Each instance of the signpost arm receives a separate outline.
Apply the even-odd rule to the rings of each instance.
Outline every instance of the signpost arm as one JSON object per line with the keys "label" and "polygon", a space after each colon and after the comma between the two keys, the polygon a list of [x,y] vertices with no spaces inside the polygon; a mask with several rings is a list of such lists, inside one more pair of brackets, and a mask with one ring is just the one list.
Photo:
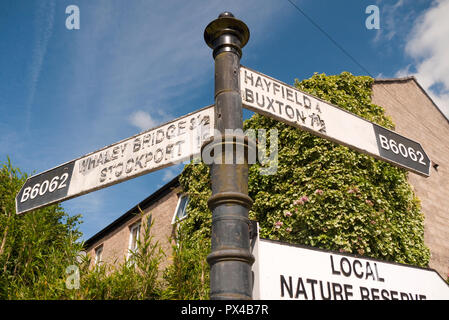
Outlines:
{"label": "signpost arm", "polygon": [[[210,167],[211,171],[212,197],[207,201],[212,214],[211,252],[207,259],[210,266],[210,298],[223,300],[228,299],[252,299],[252,279],[251,268],[254,258],[250,251],[249,226],[248,212],[252,204],[252,200],[248,195],[248,164],[246,155],[243,164],[237,160],[239,154],[233,154],[229,163],[229,155],[224,156],[226,152],[217,152],[214,156],[214,160]],[[243,118],[239,79],[240,60],[242,53],[241,49],[247,42],[249,38],[249,30],[243,22],[235,18],[231,13],[225,12],[207,26],[204,35],[205,41],[213,50],[213,55],[215,62],[215,121],[216,128],[220,134],[207,146],[217,150],[240,150],[244,149],[247,155],[248,147],[255,148],[253,144],[241,134],[235,133],[240,129],[242,133]]]}

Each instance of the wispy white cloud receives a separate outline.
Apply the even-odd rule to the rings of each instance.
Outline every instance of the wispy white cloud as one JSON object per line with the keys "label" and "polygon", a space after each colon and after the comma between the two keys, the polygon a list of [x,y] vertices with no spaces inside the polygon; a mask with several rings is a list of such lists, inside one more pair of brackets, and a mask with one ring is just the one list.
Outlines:
{"label": "wispy white cloud", "polygon": [[[439,107],[446,115],[449,119],[449,58],[448,60],[449,44],[448,38],[449,32],[449,0],[438,0],[433,3],[432,7],[422,14],[418,19],[415,26],[410,33],[407,44],[405,48],[407,54],[415,60],[414,67],[415,72],[411,72],[418,80],[424,88],[432,97]],[[399,71],[403,74],[410,71],[408,67],[407,70]]]}
{"label": "wispy white cloud", "polygon": [[30,87],[26,107],[26,122],[25,127],[27,131],[31,121],[32,109],[40,74],[42,69],[42,67],[47,50],[48,43],[53,32],[55,9],[55,0],[51,0],[49,1],[43,1],[39,2],[35,15],[34,23],[35,27],[35,40],[30,69]]}
{"label": "wispy white cloud", "polygon": [[399,70],[395,73],[395,77],[400,78],[406,77],[411,75],[412,73],[410,69],[412,68],[412,64],[409,64],[403,68]]}
{"label": "wispy white cloud", "polygon": [[87,194],[77,200],[76,205],[71,208],[77,211],[89,214],[93,212],[93,213],[97,212],[103,208],[104,206],[103,192],[93,192],[88,194]]}
{"label": "wispy white cloud", "polygon": [[[62,71],[66,76],[64,118],[71,119],[64,128],[63,142],[70,141],[72,147],[59,151],[58,156],[62,158],[63,152],[66,161],[128,137],[136,133],[136,129],[145,130],[213,103],[213,73],[214,63],[211,50],[205,43],[203,37],[205,27],[222,12],[228,10],[248,24],[250,30],[258,30],[257,34],[251,36],[251,43],[264,40],[266,29],[273,28],[274,22],[283,8],[276,1],[238,0],[221,1],[217,0],[193,0],[185,1],[173,0],[159,1],[137,0],[98,0],[94,1],[78,0],[81,18],[80,31],[66,31],[64,37],[71,40],[66,43],[67,61]],[[135,202],[129,203],[131,198],[138,202],[162,182],[167,182],[181,172],[183,164],[161,170],[160,175],[150,175],[136,179],[132,183],[120,184],[94,193],[108,194],[104,200],[115,203],[109,207],[93,196],[92,203],[82,203],[83,197],[69,200],[68,205],[73,213],[78,208],[88,208],[88,213],[83,210],[86,228],[104,227],[105,222],[127,210]],[[118,189],[129,196],[127,202],[114,196]],[[202,98],[206,89],[210,90],[207,101]],[[204,101],[203,105],[196,105],[196,100]]]}
{"label": "wispy white cloud", "polygon": [[378,43],[382,40],[391,41],[397,34],[401,29],[403,19],[399,20],[398,18],[398,12],[404,5],[405,0],[398,0],[392,4],[385,4],[379,0],[375,3],[381,9],[380,20],[380,28],[376,32],[376,34],[373,40],[374,43]]}
{"label": "wispy white cloud", "polygon": [[158,122],[148,113],[139,109],[131,114],[129,118],[129,122],[134,126],[138,128],[142,131],[150,129],[156,126],[157,126]]}
{"label": "wispy white cloud", "polygon": [[180,174],[184,167],[184,164],[182,163],[173,166],[169,168],[164,169],[164,174],[162,178],[163,182],[167,182],[174,178],[176,176]]}
{"label": "wispy white cloud", "polygon": [[[197,105],[196,98],[204,96],[204,86],[213,81],[213,61],[211,49],[207,47],[203,39],[204,29],[221,12],[228,10],[247,23],[249,27],[258,30],[258,35],[252,36],[251,41],[263,40],[264,30],[280,10],[276,3],[268,2],[261,6],[257,0],[242,1],[234,0],[224,2],[216,0],[207,1],[193,0],[187,2],[134,0],[130,1],[99,0],[94,2],[80,2],[81,27],[75,38],[72,30],[69,34],[74,40],[67,48],[70,55],[76,63],[76,67],[67,71],[70,75],[70,86],[67,86],[67,116],[78,122],[83,124],[83,132],[78,130],[68,134],[80,141],[88,141],[90,145],[83,142],[83,148],[76,152],[80,154],[90,152],[95,148],[123,139],[135,133],[130,126],[123,131],[123,123],[132,125],[142,130],[156,122],[160,123],[169,120],[164,114],[176,118],[213,103],[213,88],[210,92],[210,99]],[[163,110],[163,115],[159,114],[159,110]]]}
{"label": "wispy white cloud", "polygon": [[171,169],[167,169],[164,174],[163,178],[161,179],[165,182],[167,182],[172,179],[176,176],[176,173]]}
{"label": "wispy white cloud", "polygon": [[111,210],[108,205],[111,201],[109,197],[104,197],[105,193],[104,190],[99,190],[65,202],[60,205],[71,215],[81,214],[83,223],[81,227],[83,234],[82,240],[86,240],[111,222],[111,218],[108,214]]}
{"label": "wispy white cloud", "polygon": [[[4,125],[5,124],[0,124],[0,130],[2,133],[0,136],[0,150],[5,150],[10,154],[20,154],[20,152],[23,152],[23,146],[21,142],[20,138],[17,132],[8,126]],[[0,162],[6,161],[6,158],[0,158]]]}

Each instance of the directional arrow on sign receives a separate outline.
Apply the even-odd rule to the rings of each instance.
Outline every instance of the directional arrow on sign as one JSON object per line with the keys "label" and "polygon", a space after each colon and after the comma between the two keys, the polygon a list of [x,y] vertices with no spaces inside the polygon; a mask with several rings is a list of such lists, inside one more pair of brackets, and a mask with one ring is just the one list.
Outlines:
{"label": "directional arrow on sign", "polygon": [[202,143],[213,135],[214,125],[214,106],[209,106],[179,118],[153,129],[148,130],[84,156],[28,178],[16,197],[16,213],[20,214],[58,202],[63,201],[128,180],[150,172],[158,170],[194,157],[199,154]]}
{"label": "directional arrow on sign", "polygon": [[378,125],[311,95],[301,91],[280,81],[243,66],[240,66],[240,81],[242,101],[244,107],[250,110],[312,133],[324,138],[387,162],[426,177],[430,176],[430,160],[420,144],[383,127]]}

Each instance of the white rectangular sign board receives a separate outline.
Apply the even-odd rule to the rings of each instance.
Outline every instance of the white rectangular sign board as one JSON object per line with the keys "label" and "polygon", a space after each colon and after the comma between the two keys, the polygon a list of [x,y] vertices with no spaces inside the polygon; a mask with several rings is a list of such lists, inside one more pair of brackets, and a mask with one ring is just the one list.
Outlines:
{"label": "white rectangular sign board", "polygon": [[148,130],[104,148],[41,173],[30,177],[16,196],[16,212],[20,214],[58,202],[66,200],[149,173],[192,158],[199,155],[202,143],[213,135],[214,125],[214,106],[209,106],[152,129]]}
{"label": "white rectangular sign board", "polygon": [[257,238],[253,251],[256,260],[253,265],[254,281],[253,298],[263,300],[434,300],[449,299],[449,286],[439,275],[436,271],[402,264],[392,263],[374,259],[365,258],[308,247],[292,245],[275,241]]}
{"label": "white rectangular sign board", "polygon": [[338,107],[277,80],[241,65],[240,70],[240,85],[243,107],[266,116],[307,131],[324,138],[343,145],[426,177],[430,175],[430,160],[420,144]]}

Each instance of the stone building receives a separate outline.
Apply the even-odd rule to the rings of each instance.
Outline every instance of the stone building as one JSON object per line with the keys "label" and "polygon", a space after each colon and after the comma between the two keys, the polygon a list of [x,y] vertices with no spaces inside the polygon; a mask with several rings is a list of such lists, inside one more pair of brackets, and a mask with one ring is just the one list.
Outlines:
{"label": "stone building", "polygon": [[436,270],[446,279],[449,272],[449,170],[448,166],[449,154],[449,121],[413,76],[399,79],[379,79],[374,82],[372,98],[373,103],[384,107],[387,113],[393,120],[396,126],[395,131],[413,140],[420,142],[432,162],[430,177],[426,178],[409,172],[409,180],[421,202],[422,210],[425,216],[425,243],[430,248],[431,254],[430,267]]}
{"label": "stone building", "polygon": [[[141,235],[145,224],[152,224],[151,231],[155,241],[159,241],[161,247],[164,252],[169,254],[171,250],[170,238],[175,230],[177,220],[182,220],[185,216],[185,209],[187,202],[187,197],[183,195],[178,181],[178,177],[176,177],[145,199],[86,241],[84,246],[87,254],[91,257],[91,263],[95,264],[101,261],[118,265],[124,262],[129,256],[129,252],[136,247],[137,240]],[[165,267],[167,260],[161,264],[161,268]]]}
{"label": "stone building", "polygon": [[[379,79],[374,81],[372,99],[373,103],[384,107],[387,113],[393,120],[396,125],[396,132],[420,143],[432,161],[431,176],[427,178],[409,172],[409,180],[420,200],[425,217],[425,241],[431,252],[430,267],[438,271],[443,278],[447,277],[449,270],[449,171],[448,167],[449,149],[449,121],[413,76],[396,79]],[[103,261],[121,263],[127,258],[129,250],[133,250],[137,238],[142,231],[141,224],[149,219],[155,222],[152,230],[154,237],[159,240],[168,257],[171,250],[171,245],[168,239],[176,229],[176,217],[181,219],[186,215],[185,208],[188,200],[182,193],[177,177],[171,181],[134,207],[85,242],[86,252],[92,257],[92,261]],[[141,209],[144,215],[138,215]]]}

